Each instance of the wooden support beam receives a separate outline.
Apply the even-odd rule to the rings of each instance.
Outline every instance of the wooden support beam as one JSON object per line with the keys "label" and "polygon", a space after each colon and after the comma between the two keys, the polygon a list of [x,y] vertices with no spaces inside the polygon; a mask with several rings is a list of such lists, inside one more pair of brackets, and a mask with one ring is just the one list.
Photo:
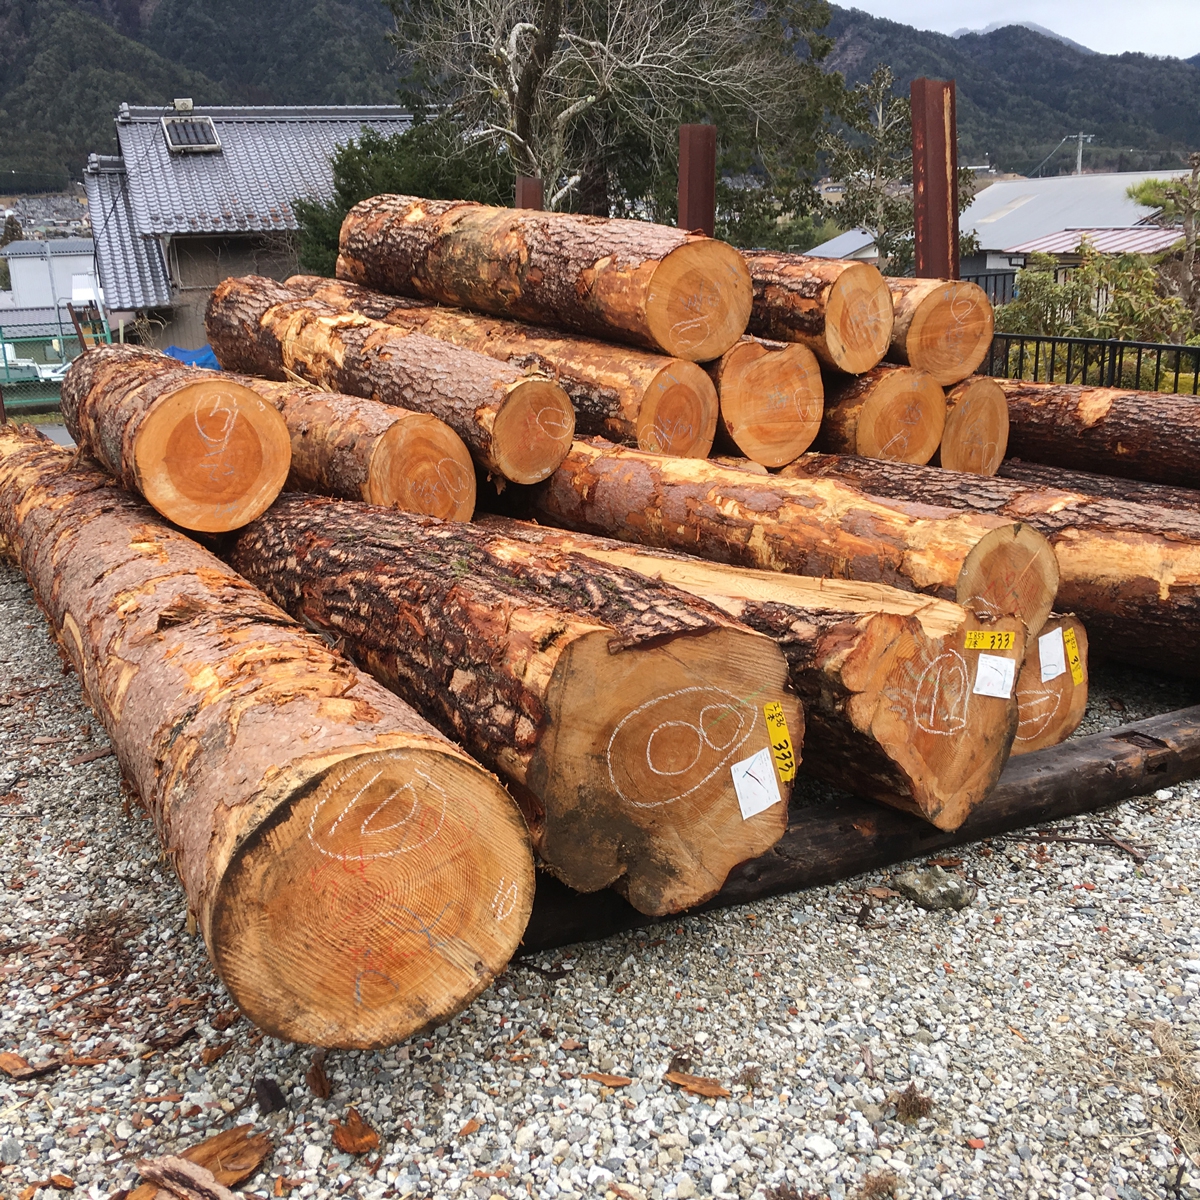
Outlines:
{"label": "wooden support beam", "polygon": [[[852,796],[792,811],[788,832],[771,850],[733,870],[721,891],[698,911],[747,903],[768,896],[822,885],[943,850],[1038,824],[1094,811],[1200,775],[1200,706],[1193,706],[1010,760],[993,792],[955,832],[942,832],[917,817]],[[533,911],[521,948],[527,954],[655,923],[611,891],[579,895],[540,872]]]}
{"label": "wooden support beam", "polygon": [[918,278],[957,279],[959,274],[957,180],[957,151],[955,82],[922,78],[912,80],[911,87],[915,245],[915,273]]}
{"label": "wooden support beam", "polygon": [[539,177],[519,175],[516,178],[515,201],[514,207],[521,209],[527,209],[540,211],[544,209],[544,181]]}
{"label": "wooden support beam", "polygon": [[716,146],[716,126],[704,124],[684,124],[679,127],[678,227],[689,232],[701,232],[710,237],[714,236],[715,224]]}

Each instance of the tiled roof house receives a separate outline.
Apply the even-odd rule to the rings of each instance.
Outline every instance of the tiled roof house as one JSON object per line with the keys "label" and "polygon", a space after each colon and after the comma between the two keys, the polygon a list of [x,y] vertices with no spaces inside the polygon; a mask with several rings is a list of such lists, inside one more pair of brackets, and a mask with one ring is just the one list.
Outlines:
{"label": "tiled roof house", "polygon": [[116,118],[120,156],[91,155],[85,175],[99,278],[108,309],[124,312],[146,311],[164,323],[154,340],[196,348],[204,343],[203,315],[211,289],[225,277],[255,272],[282,279],[296,270],[294,199],[329,200],[332,196],[331,153],[367,126],[387,136],[409,128],[412,116],[400,107],[190,107],[188,101],[164,108],[121,106]]}

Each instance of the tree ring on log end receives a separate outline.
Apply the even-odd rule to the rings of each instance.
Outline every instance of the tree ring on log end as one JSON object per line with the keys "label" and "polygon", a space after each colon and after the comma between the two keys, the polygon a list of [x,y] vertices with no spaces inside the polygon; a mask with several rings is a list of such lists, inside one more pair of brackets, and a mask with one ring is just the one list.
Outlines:
{"label": "tree ring on log end", "polygon": [[908,363],[930,373],[944,386],[953,385],[974,372],[982,362],[991,344],[994,330],[994,311],[986,293],[977,284],[960,281],[945,281],[922,299],[913,314],[905,341],[905,353]]}
{"label": "tree ring on log end", "polygon": [[929,374],[911,368],[899,367],[887,370],[874,385],[864,402],[857,419],[855,453],[865,457],[924,465],[930,461],[943,438],[946,413],[946,399],[943,390]]}
{"label": "tree ring on log end", "polygon": [[476,496],[476,482],[473,462],[461,438],[439,419],[425,414],[411,414],[396,422],[381,436],[372,453],[365,496],[367,502],[450,520],[469,521],[473,515]]}
{"label": "tree ring on log end", "polygon": [[860,374],[877,365],[885,355],[890,344],[894,317],[892,299],[886,281],[876,268],[866,263],[855,263],[844,269],[830,287],[826,304],[824,340],[834,365],[848,374]]}
{"label": "tree ring on log end", "polygon": [[744,260],[735,248],[715,239],[696,239],[673,250],[655,267],[646,293],[645,319],[652,338],[665,353],[694,362],[705,362],[719,357],[743,335],[749,320],[753,299],[753,282]]}
{"label": "tree ring on log end", "polygon": [[492,456],[501,474],[513,483],[527,484],[540,482],[554,472],[569,451],[574,436],[575,414],[569,399],[561,387],[547,379],[532,378],[521,381],[510,388],[497,413],[491,432]]}
{"label": "tree ring on log end", "polygon": [[988,531],[971,550],[964,561],[957,580],[957,602],[969,611],[987,617],[1019,616],[1023,621],[1030,638],[1038,634],[1052,609],[1059,582],[1059,567],[1053,548],[1044,536],[1025,523],[1013,523]]}
{"label": "tree ring on log end", "polygon": [[329,1047],[368,1048],[386,1046],[445,1021],[482,991],[516,951],[531,909],[534,884],[532,853],[519,811],[499,784],[464,757],[435,747],[367,752],[336,762],[295,793],[240,846],[222,877],[212,919],[210,949],[218,970],[240,1008],[266,1032],[287,1040]]}
{"label": "tree ring on log end", "polygon": [[134,467],[139,491],[157,511],[183,528],[205,532],[222,532],[237,529],[258,517],[274,502],[287,477],[291,461],[290,437],[285,421],[275,408],[250,389],[217,376],[190,384],[162,398],[149,410],[135,434]]}
{"label": "tree ring on log end", "polygon": [[712,382],[702,368],[689,361],[678,359],[659,371],[645,391],[637,418],[638,449],[677,457],[706,458],[712,447],[718,415],[718,397]]}
{"label": "tree ring on log end", "polygon": [[759,348],[762,352],[741,366],[731,364],[735,372],[722,402],[722,413],[729,436],[746,457],[766,467],[780,467],[792,461],[809,448],[819,432],[824,408],[824,389],[817,357],[801,343],[789,343],[778,349]]}
{"label": "tree ring on log end", "polygon": [[992,378],[976,377],[962,382],[949,393],[944,434],[939,451],[939,465],[945,469],[990,476],[994,475],[1006,453],[1009,424],[1007,400],[1002,388]]}

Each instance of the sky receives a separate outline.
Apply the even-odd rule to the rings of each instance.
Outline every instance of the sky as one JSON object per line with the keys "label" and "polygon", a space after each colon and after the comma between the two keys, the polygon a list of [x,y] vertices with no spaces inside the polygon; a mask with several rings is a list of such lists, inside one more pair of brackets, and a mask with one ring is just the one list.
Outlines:
{"label": "sky", "polygon": [[840,6],[857,9],[919,28],[951,34],[962,28],[980,29],[996,21],[1012,22],[1033,21],[1098,52],[1112,54],[1131,51],[1188,58],[1200,52],[1200,0],[1000,0],[974,0],[968,5],[959,0],[837,0]]}

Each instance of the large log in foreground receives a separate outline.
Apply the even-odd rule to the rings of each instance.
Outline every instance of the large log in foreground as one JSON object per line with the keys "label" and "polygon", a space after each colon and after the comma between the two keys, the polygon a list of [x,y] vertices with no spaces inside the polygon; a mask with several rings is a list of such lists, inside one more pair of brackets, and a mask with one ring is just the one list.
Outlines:
{"label": "large log in foreground", "polygon": [[718,395],[704,370],[692,362],[515,321],[383,294],[354,284],[312,276],[293,276],[286,286],[341,310],[353,312],[449,342],[513,365],[521,370],[536,370],[556,379],[570,398],[576,413],[576,433],[581,436],[601,435],[655,453],[704,458],[711,449],[717,423]]}
{"label": "large log in foreground", "polygon": [[383,194],[356,204],[346,216],[341,231],[337,278],[389,293],[410,296],[563,328],[606,339],[628,342],[697,363],[723,354],[745,331],[752,299],[751,280],[739,252],[724,243],[674,228],[640,221],[489,207],[472,202],[431,200]]}
{"label": "large log in foreground", "polygon": [[[803,711],[786,689],[787,666],[777,646],[701,601],[634,574],[559,552],[546,552],[472,525],[456,525],[362,505],[287,495],[234,542],[230,562],[296,616],[337,636],[355,659],[508,779],[526,814],[535,849],[547,867],[581,892],[615,884],[642,912],[675,912],[717,892],[732,867],[768,847],[784,832],[790,772],[778,778],[764,706],[779,705],[798,756],[803,730]],[[747,805],[738,782],[746,762],[763,753],[762,808]]]}
{"label": "large log in foreground", "polygon": [[1058,566],[1047,540],[1027,525],[984,514],[962,513],[917,503],[906,506],[869,497],[859,490],[831,480],[786,479],[696,460],[672,459],[617,447],[597,440],[575,442],[570,455],[547,482],[513,497],[508,514],[534,516],[545,523],[689,553],[718,562],[803,575],[870,581],[953,600],[983,617],[1017,616],[1035,633],[1051,610],[1058,583]]}
{"label": "large log in foreground", "polygon": [[[955,832],[942,832],[914,816],[851,797],[793,809],[788,832],[768,853],[734,871],[719,894],[702,907],[707,910],[754,902],[770,896],[827,884],[1042,823],[1093,812],[1200,776],[1200,705],[1125,726],[1010,760],[997,787]],[[580,897],[543,875],[538,880],[533,913],[522,946],[526,954],[605,937],[620,931],[654,924],[652,919],[633,910],[613,892]]]}
{"label": "large log in foreground", "polygon": [[918,496],[931,505],[1022,520],[1050,540],[1059,566],[1058,608],[1075,612],[1088,628],[1093,655],[1178,674],[1200,669],[1200,512],[1121,501],[1007,479],[836,456],[806,455],[784,469],[785,478],[834,481],[859,489],[901,512],[911,512],[910,497]]}
{"label": "large log in foreground", "polygon": [[517,483],[532,483],[546,477],[563,458],[574,432],[574,412],[564,391],[548,378],[524,375],[511,366],[435,339],[332,308],[264,277],[249,276],[224,280],[212,293],[206,320],[209,339],[223,367],[278,381],[297,378],[337,392],[370,398],[405,409],[428,413],[450,425],[485,471]]}
{"label": "large log in foreground", "polygon": [[517,946],[532,900],[533,862],[520,812],[498,782],[399,700],[301,627],[213,556],[63,449],[0,428],[0,522],[39,601],[178,871],[217,972],[245,1014],[274,1036],[323,1046],[381,1047],[445,1021],[486,987]]}
{"label": "large log in foreground", "polygon": [[893,323],[892,301],[885,280],[874,266],[863,262],[807,257],[801,255],[763,251],[744,254],[753,282],[754,298],[748,331],[763,338],[804,343],[827,367],[851,374],[863,373],[880,363],[889,345]]}
{"label": "large log in foreground", "polygon": [[1118,389],[997,379],[1008,400],[1010,429],[1009,454],[1022,460],[1184,487],[1194,487],[1200,479],[1200,400],[1190,396]]}
{"label": "large log in foreground", "polygon": [[225,532],[245,524],[269,507],[283,486],[290,466],[290,441],[285,424],[273,407],[241,384],[212,371],[194,368],[157,352],[126,345],[104,345],[87,351],[74,361],[62,385],[62,417],[73,439],[127,488],[139,493],[161,514],[182,527],[200,532]]}
{"label": "large log in foreground", "polygon": [[[719,564],[606,539],[499,518],[482,518],[485,526],[540,546],[566,550],[661,581],[709,601],[739,621],[777,641],[788,660],[792,685],[804,706],[807,744],[801,770],[894,806],[916,812],[940,828],[955,829],[996,783],[1013,743],[1020,716],[1014,686],[1025,651],[1026,633],[1019,618],[983,622],[954,603],[876,585],[765,572]],[[985,672],[1003,672],[996,687],[986,687]]]}
{"label": "large log in foreground", "polygon": [[816,446],[827,453],[856,455],[925,465],[933,457],[943,438],[948,404],[943,390],[930,375],[914,368],[880,365],[856,377],[831,373],[825,388],[825,412]]}
{"label": "large log in foreground", "polygon": [[889,277],[886,281],[892,298],[895,316],[888,356],[890,360],[920,368],[932,375],[942,386],[951,386],[971,375],[983,361],[991,345],[994,327],[994,311],[986,293],[977,284],[960,281]]}

